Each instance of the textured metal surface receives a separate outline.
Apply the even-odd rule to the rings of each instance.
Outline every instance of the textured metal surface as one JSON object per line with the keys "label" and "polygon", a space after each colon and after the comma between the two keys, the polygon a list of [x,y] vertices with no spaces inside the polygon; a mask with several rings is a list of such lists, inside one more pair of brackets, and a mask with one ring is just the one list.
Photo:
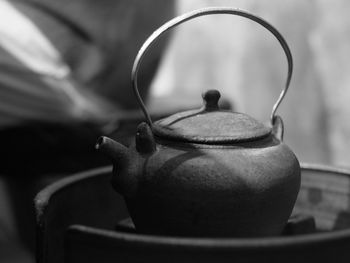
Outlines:
{"label": "textured metal surface", "polygon": [[300,170],[299,163],[292,151],[282,142],[272,135],[263,139],[239,144],[217,145],[183,143],[167,141],[154,141],[149,125],[143,122],[138,128],[136,138],[137,145],[133,144],[128,148],[113,140],[103,137],[97,142],[97,148],[111,159],[114,165],[112,184],[116,191],[125,197],[128,205],[129,212],[138,230],[148,233],[167,234],[185,236],[264,236],[280,234],[290,215],[300,186]]}
{"label": "textured metal surface", "polygon": [[209,90],[202,94],[204,104],[200,109],[181,112],[160,120],[153,125],[153,131],[155,135],[166,140],[195,143],[216,144],[222,144],[251,141],[267,137],[271,132],[271,128],[259,122],[246,114],[232,112],[225,110],[220,110],[219,105],[220,92],[216,90]]}
{"label": "textured metal surface", "polygon": [[178,113],[158,121],[153,124],[153,131],[156,136],[166,140],[170,140],[184,142],[215,144],[222,144],[244,142],[257,140],[268,136],[271,132],[271,128],[259,122],[247,115],[242,113],[237,113],[226,111],[206,111],[202,109]]}

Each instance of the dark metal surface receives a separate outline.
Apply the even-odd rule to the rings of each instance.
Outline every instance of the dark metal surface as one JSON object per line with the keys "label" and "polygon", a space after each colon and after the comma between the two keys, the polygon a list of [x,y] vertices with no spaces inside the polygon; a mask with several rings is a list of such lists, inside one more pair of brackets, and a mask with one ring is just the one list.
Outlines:
{"label": "dark metal surface", "polygon": [[[63,262],[65,256],[67,262],[246,262],[306,262],[310,263],[335,262],[350,262],[350,256],[350,209],[349,205],[350,197],[350,170],[327,166],[310,164],[302,164],[302,183],[295,209],[296,213],[302,212],[315,218],[318,233],[302,235],[261,238],[206,238],[164,237],[152,235],[143,235],[114,230],[117,218],[123,219],[128,216],[121,198],[108,186],[111,175],[111,166],[75,175],[57,182],[42,191],[36,199],[38,242],[38,251],[37,258],[38,262]],[[64,239],[67,228],[69,229],[64,247]]]}
{"label": "dark metal surface", "polygon": [[[315,233],[316,231],[315,220],[313,216],[307,215],[297,214],[290,217],[282,233],[283,236],[286,236],[308,234]],[[129,217],[119,221],[116,225],[115,230],[119,232],[135,233],[142,234],[138,232],[137,231],[133,222],[131,218]]]}
{"label": "dark metal surface", "polygon": [[204,105],[198,109],[177,113],[153,123],[153,131],[156,136],[166,140],[194,143],[215,144],[224,144],[244,142],[257,140],[268,136],[271,132],[271,128],[259,122],[253,118],[245,114],[224,110],[220,110],[219,103],[220,93],[216,90],[208,90],[202,96]]}
{"label": "dark metal surface", "polygon": [[125,205],[122,198],[113,190],[110,184],[111,171],[111,167],[104,167],[64,178],[50,185],[37,194],[35,200],[35,204],[37,236],[37,251],[36,256],[37,262],[42,263],[47,262],[52,263],[57,262],[64,262],[64,234],[67,228],[72,224],[82,224],[99,228],[113,230],[115,225],[116,218],[122,219],[128,216]]}
{"label": "dark metal surface", "polygon": [[262,139],[270,135],[272,129],[245,114],[225,111],[212,111],[208,112],[202,109],[198,109],[189,111],[178,113],[158,121],[154,123],[153,128],[154,134],[162,139],[174,141],[207,144],[228,144],[252,141]]}
{"label": "dark metal surface", "polygon": [[[259,140],[242,143],[222,145],[218,144],[196,144],[154,140],[149,125],[144,123],[139,126],[136,135],[136,143],[127,148],[116,141],[103,137],[97,142],[97,149],[108,156],[112,161],[115,169],[113,173],[112,184],[116,191],[124,196],[128,205],[129,212],[138,230],[143,232],[167,235],[194,236],[258,236],[276,235],[281,232],[291,213],[299,190],[300,182],[300,170],[299,163],[292,151],[286,145],[273,135]],[[140,142],[151,151],[141,149]]]}

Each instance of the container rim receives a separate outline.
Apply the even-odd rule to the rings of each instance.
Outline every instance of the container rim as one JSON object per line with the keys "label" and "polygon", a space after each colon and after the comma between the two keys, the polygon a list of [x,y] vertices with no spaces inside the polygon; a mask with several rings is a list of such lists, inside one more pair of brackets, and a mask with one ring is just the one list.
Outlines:
{"label": "container rim", "polygon": [[[318,245],[323,243],[340,242],[350,242],[350,229],[337,230],[326,232],[315,233],[292,236],[258,237],[256,238],[216,238],[206,237],[202,238],[190,237],[162,236],[130,233],[100,229],[93,227],[82,225],[72,225],[68,228],[71,234],[82,232],[93,238],[113,239],[117,239],[128,242],[143,244],[164,245],[168,246],[199,247],[211,249],[215,248],[219,249],[251,249],[253,248],[257,250],[262,249],[271,249],[285,247],[304,247]],[[350,169],[328,165],[307,163],[301,163],[301,169],[308,171],[315,171],[323,173],[333,173],[350,177]],[[83,177],[97,176],[107,172],[111,171],[112,167],[101,168],[78,174],[70,178],[65,179],[65,183],[68,184],[78,181]],[[53,190],[57,191],[57,185],[53,184],[45,191]],[[60,187],[63,187],[62,182]]]}

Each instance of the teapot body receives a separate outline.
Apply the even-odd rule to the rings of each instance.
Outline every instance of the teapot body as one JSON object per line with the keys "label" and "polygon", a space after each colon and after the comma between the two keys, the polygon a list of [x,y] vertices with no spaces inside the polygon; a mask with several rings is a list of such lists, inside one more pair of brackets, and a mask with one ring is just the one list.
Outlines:
{"label": "teapot body", "polygon": [[116,165],[112,182],[116,189],[122,189],[131,216],[138,231],[151,234],[186,236],[266,236],[277,235],[281,233],[292,211],[300,186],[300,170],[299,163],[292,151],[282,142],[277,139],[271,134],[268,138],[255,142],[249,142],[233,145],[208,145],[181,143],[173,143],[165,140],[157,142],[156,149],[153,153],[140,155],[133,144],[129,149],[132,160],[127,169],[119,169]]}

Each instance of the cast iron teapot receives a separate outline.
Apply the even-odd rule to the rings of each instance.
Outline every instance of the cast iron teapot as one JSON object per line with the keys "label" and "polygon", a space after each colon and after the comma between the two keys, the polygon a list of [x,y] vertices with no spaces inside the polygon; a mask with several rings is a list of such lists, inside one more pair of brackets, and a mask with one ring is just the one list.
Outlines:
{"label": "cast iron teapot", "polygon": [[[138,126],[134,144],[128,148],[106,137],[100,137],[95,147],[107,154],[112,160],[114,165],[112,183],[115,189],[124,196],[130,214],[137,230],[142,233],[182,236],[218,236],[243,237],[280,235],[292,211],[300,186],[300,167],[297,158],[283,141],[283,121],[275,113],[288,88],[292,73],[292,57],[288,46],[281,34],[271,25],[261,18],[239,9],[227,8],[206,8],[187,13],[171,20],[157,30],[145,41],[135,60],[132,72],[132,81],[135,94],[147,120]],[[195,17],[212,14],[231,14],[245,17],[258,23],[270,31],[280,43],[287,57],[288,63],[288,75],[285,87],[273,108],[270,120],[270,124],[266,125],[245,114],[220,109],[218,105],[220,94],[217,90],[209,90],[203,94],[204,104],[202,108],[178,113],[153,123],[144,105],[137,88],[137,73],[144,54],[154,41],[167,30]]]}

